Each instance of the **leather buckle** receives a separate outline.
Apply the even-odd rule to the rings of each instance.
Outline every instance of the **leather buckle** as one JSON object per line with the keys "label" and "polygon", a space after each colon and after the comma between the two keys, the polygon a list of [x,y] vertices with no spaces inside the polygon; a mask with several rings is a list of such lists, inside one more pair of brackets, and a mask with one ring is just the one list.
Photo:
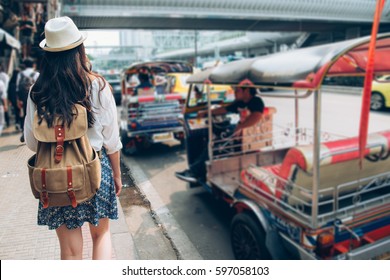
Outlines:
{"label": "leather buckle", "polygon": [[55,149],[55,162],[58,163],[61,161],[64,150],[64,147],[61,145],[57,145]]}
{"label": "leather buckle", "polygon": [[68,196],[71,201],[71,204],[73,208],[76,208],[77,206],[76,196],[74,190],[73,192],[73,188],[69,189],[68,190]]}
{"label": "leather buckle", "polygon": [[62,154],[64,150],[64,147],[61,145],[57,145],[55,149],[56,153],[58,154]]}
{"label": "leather buckle", "polygon": [[58,163],[61,161],[64,150],[64,147],[65,131],[63,126],[58,125],[56,126],[55,127],[55,136],[57,145],[55,149],[55,162]]}
{"label": "leather buckle", "polygon": [[67,182],[68,180],[67,187],[67,193],[69,198],[71,202],[71,204],[73,208],[77,207],[77,204],[76,195],[73,188],[72,177],[72,170],[71,166],[67,166]]}

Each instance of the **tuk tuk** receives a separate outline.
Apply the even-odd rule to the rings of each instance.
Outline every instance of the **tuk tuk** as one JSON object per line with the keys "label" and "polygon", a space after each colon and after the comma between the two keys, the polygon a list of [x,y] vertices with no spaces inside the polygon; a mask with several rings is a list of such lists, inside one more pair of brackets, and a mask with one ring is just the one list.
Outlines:
{"label": "tuk tuk", "polygon": [[[189,167],[201,149],[208,146],[208,159],[206,163],[206,179],[197,182],[217,198],[225,201],[236,211],[231,226],[231,244],[236,259],[378,259],[389,258],[390,252],[390,130],[369,133],[361,170],[359,166],[359,137],[342,137],[321,130],[321,83],[326,76],[363,76],[366,68],[370,37],[365,37],[351,40],[236,61],[192,75],[187,81],[191,85],[184,112],[184,128],[188,143],[187,150]],[[273,122],[274,116],[278,113],[275,108],[266,108],[258,124],[238,137],[229,136],[238,120],[236,115],[212,116],[211,109],[216,106],[225,106],[235,98],[230,94],[216,95],[210,92],[210,86],[225,85],[257,88],[260,96],[293,100],[294,107],[291,126],[282,126]],[[377,38],[374,75],[385,75],[390,73],[390,34],[380,34]],[[313,98],[313,126],[308,128],[299,124],[299,101],[310,96]],[[196,101],[194,91],[194,85],[205,87],[205,100]],[[208,108],[208,117],[197,118],[197,111]],[[285,90],[261,93],[262,87]]]}
{"label": "tuk tuk", "polygon": [[5,71],[7,74],[11,75],[13,70],[17,66],[18,58],[18,53],[20,50],[21,46],[19,41],[10,34],[0,28],[0,64],[1,64],[6,68]]}
{"label": "tuk tuk", "polygon": [[[184,80],[193,73],[193,69],[191,65],[183,62],[167,61],[155,62],[138,63],[131,65],[128,69],[124,70],[121,76],[122,100],[122,108],[120,120],[120,130],[123,146],[122,152],[126,155],[134,155],[139,149],[149,147],[152,143],[166,142],[174,139],[179,140],[184,146],[184,139],[183,127],[179,121],[182,117],[182,109],[186,96],[187,88],[182,91],[171,92],[171,90],[178,88],[171,84],[176,81],[183,83]],[[148,80],[143,87],[140,78]],[[176,77],[181,77],[181,79],[176,79]]]}

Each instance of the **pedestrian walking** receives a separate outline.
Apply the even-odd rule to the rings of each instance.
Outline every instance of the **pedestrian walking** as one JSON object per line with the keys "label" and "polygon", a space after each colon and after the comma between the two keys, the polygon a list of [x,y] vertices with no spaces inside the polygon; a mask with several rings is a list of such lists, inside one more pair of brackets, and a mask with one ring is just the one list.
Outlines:
{"label": "pedestrian walking", "polygon": [[39,74],[36,70],[36,62],[31,59],[25,59],[24,62],[25,69],[19,72],[16,82],[17,100],[17,105],[19,110],[20,116],[20,121],[19,125],[22,132],[20,139],[21,142],[24,142],[24,136],[23,132],[25,119],[26,115],[26,110],[28,94],[32,85],[33,85],[38,78]]}
{"label": "pedestrian walking", "polygon": [[0,78],[0,137],[5,126],[5,113],[7,110],[7,103],[6,88],[4,83]]}
{"label": "pedestrian walking", "polygon": [[16,83],[18,75],[20,71],[21,70],[17,68],[13,71],[8,87],[8,100],[10,105],[8,109],[10,115],[12,114],[14,115],[15,123],[15,130],[19,132],[22,128],[22,124],[21,126],[22,121],[24,122],[23,118],[21,116],[21,110],[18,106],[18,104],[17,100],[18,100],[16,87]]}
{"label": "pedestrian walking", "polygon": [[20,40],[22,47],[22,55],[23,59],[27,59],[31,54],[31,50],[33,43],[34,34],[36,31],[35,23],[27,12],[28,11],[25,11],[22,16],[22,18],[19,22],[20,28]]}
{"label": "pedestrian walking", "polygon": [[115,101],[108,84],[101,76],[90,71],[83,43],[86,38],[86,34],[79,31],[77,27],[69,17],[60,17],[49,20],[45,26],[45,39],[40,43],[40,47],[45,51],[41,64],[40,75],[32,88],[28,99],[24,133],[27,146],[35,152],[37,148],[37,141],[34,137],[32,125],[35,112],[37,110],[37,117],[51,125],[54,116],[62,118],[68,124],[67,120],[72,119],[73,108],[77,104],[84,106],[87,110],[88,122],[88,137],[92,147],[101,153],[101,184],[99,190],[93,198],[74,207],[70,206],[43,208],[42,202],[39,202],[38,213],[38,225],[46,225],[51,229],[55,229],[60,243],[61,259],[82,259],[83,241],[81,227],[83,223],[88,222],[93,243],[92,259],[110,259],[112,254],[110,227],[109,219],[118,219],[118,213],[116,196],[120,193],[122,186],[120,166],[120,150],[122,146],[120,141]]}
{"label": "pedestrian walking", "polygon": [[[1,125],[0,132],[0,136],[2,130],[5,126],[8,127],[10,123],[9,124],[8,109],[8,100],[7,96],[9,80],[9,77],[7,73],[5,73],[5,69],[1,63],[0,66],[0,81],[2,82],[0,95],[1,99],[0,102],[0,107],[2,104],[2,108],[0,108],[1,112],[0,113],[0,117],[2,120],[0,121],[0,127]],[[3,124],[1,124],[2,121]]]}
{"label": "pedestrian walking", "polygon": [[5,68],[1,63],[0,66],[0,81],[1,79],[4,83],[5,89],[7,92],[9,83],[9,78],[8,74],[5,72]]}

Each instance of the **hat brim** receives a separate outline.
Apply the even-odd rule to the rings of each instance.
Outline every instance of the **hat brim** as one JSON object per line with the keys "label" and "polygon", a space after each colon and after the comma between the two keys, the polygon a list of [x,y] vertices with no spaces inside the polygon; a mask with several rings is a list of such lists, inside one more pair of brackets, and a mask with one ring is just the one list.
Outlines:
{"label": "hat brim", "polygon": [[48,46],[46,46],[46,39],[44,39],[40,42],[39,46],[45,51],[52,52],[59,52],[69,50],[74,48],[82,44],[87,38],[87,33],[85,32],[80,32],[81,34],[81,38],[77,41],[69,45],[62,47],[52,48]]}

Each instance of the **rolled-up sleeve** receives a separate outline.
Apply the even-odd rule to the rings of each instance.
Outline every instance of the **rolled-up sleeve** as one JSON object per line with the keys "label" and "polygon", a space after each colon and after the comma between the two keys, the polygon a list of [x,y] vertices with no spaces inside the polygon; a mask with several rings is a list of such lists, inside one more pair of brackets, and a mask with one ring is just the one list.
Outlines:
{"label": "rolled-up sleeve", "polygon": [[38,142],[34,136],[32,128],[33,128],[33,124],[35,109],[35,105],[31,99],[29,94],[27,102],[26,115],[25,121],[24,124],[24,135],[26,144],[29,149],[35,152],[36,152],[37,148]]}
{"label": "rolled-up sleeve", "polygon": [[100,93],[101,108],[98,116],[100,120],[101,125],[102,125],[103,145],[106,150],[107,154],[111,154],[117,152],[122,148],[122,144],[120,139],[118,123],[117,116],[117,110],[114,98],[110,90],[110,87],[107,85]]}

